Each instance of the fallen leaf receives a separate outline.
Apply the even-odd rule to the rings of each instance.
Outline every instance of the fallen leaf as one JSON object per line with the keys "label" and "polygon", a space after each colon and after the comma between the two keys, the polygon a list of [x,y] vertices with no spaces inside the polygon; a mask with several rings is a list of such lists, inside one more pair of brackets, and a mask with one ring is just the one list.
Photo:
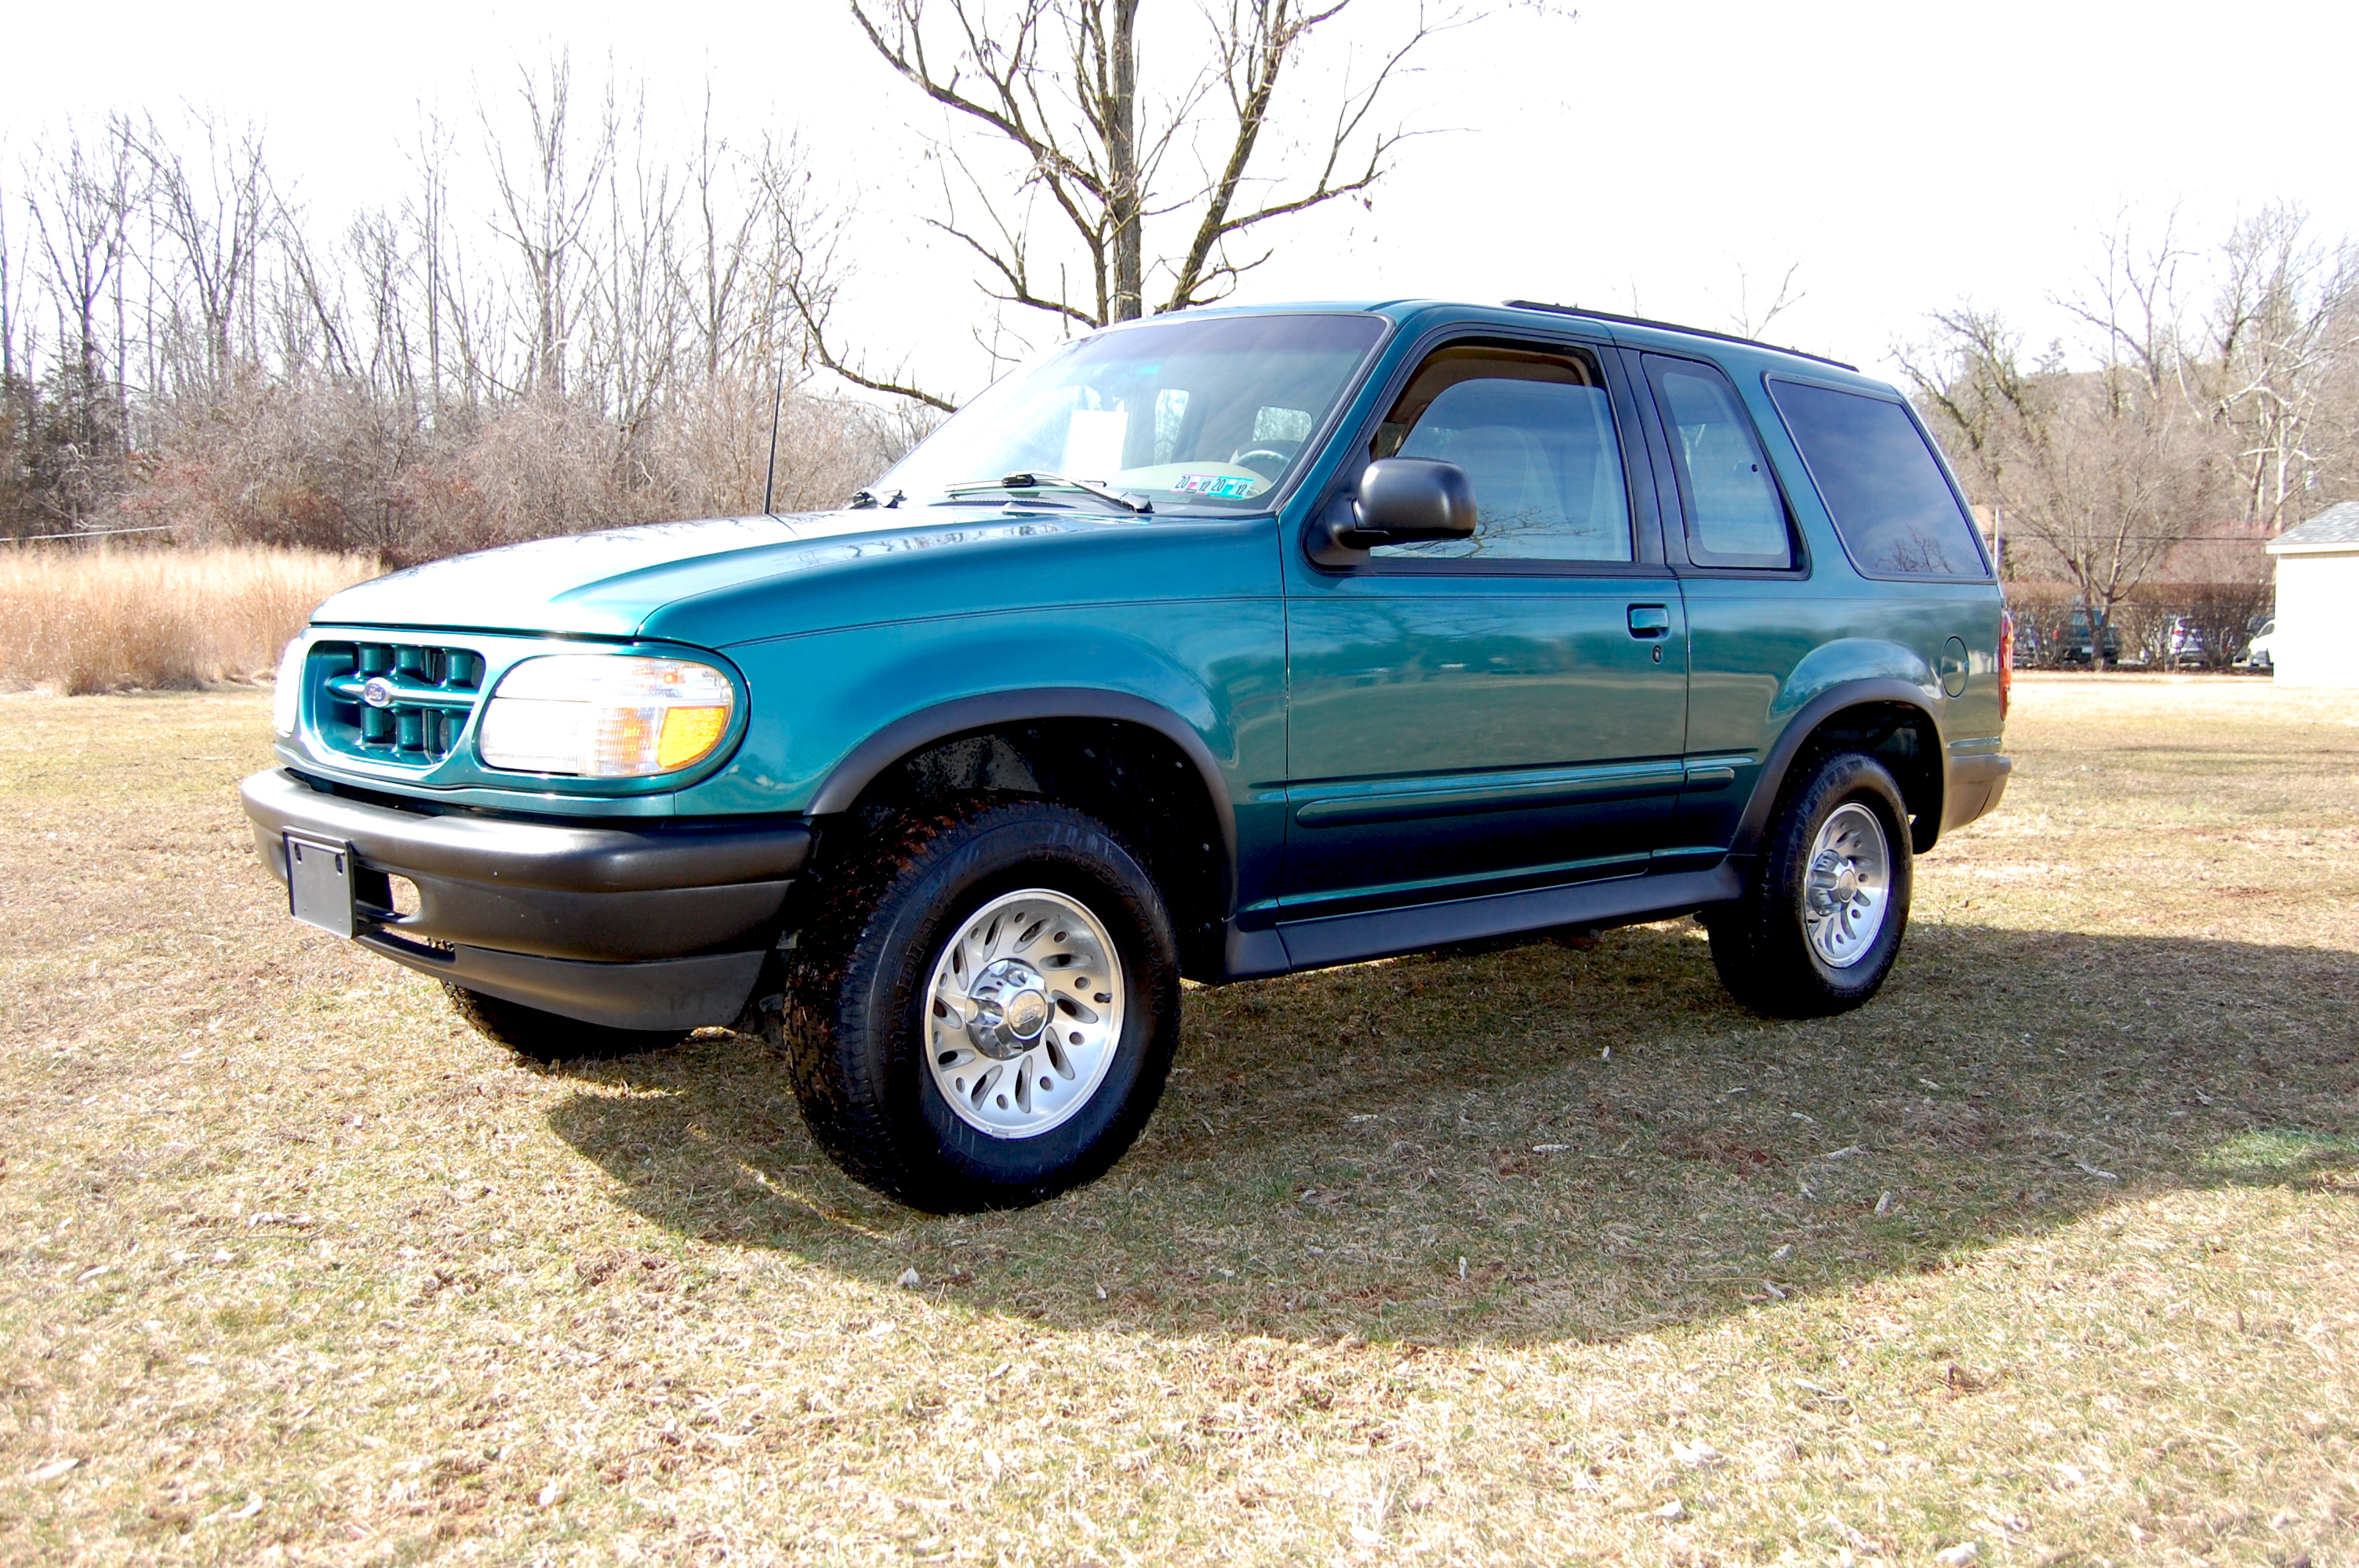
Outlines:
{"label": "fallen leaf", "polygon": [[81,1465],[82,1460],[75,1456],[50,1461],[27,1474],[27,1479],[34,1485],[42,1485],[61,1478]]}
{"label": "fallen leaf", "polygon": [[905,1269],[896,1281],[898,1287],[914,1289],[919,1287],[921,1282],[919,1273],[913,1266]]}
{"label": "fallen leaf", "polygon": [[537,1505],[543,1509],[550,1508],[564,1499],[566,1493],[559,1482],[551,1480],[541,1489],[537,1498]]}
{"label": "fallen leaf", "polygon": [[1979,1560],[1980,1551],[1978,1541],[1968,1541],[1940,1551],[1935,1555],[1935,1561],[1945,1568],[1962,1568]]}
{"label": "fallen leaf", "polygon": [[1653,1516],[1667,1522],[1678,1521],[1687,1517],[1683,1503],[1680,1499],[1675,1498],[1657,1509],[1653,1510]]}

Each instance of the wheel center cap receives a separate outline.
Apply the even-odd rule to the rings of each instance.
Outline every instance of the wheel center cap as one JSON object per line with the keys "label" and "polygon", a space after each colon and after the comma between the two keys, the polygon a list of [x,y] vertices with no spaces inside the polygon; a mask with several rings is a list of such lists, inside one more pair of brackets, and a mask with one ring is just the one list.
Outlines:
{"label": "wheel center cap", "polygon": [[1042,975],[1020,959],[1004,958],[983,968],[968,993],[975,1010],[966,1028],[976,1049],[987,1057],[1003,1060],[1021,1054],[1037,1042],[1049,1022],[1053,1010]]}
{"label": "wheel center cap", "polygon": [[1018,1039],[1029,1040],[1037,1037],[1045,1024],[1049,1011],[1049,1000],[1039,990],[1027,989],[1018,992],[1007,1000],[1003,1012],[1004,1023],[1008,1032]]}

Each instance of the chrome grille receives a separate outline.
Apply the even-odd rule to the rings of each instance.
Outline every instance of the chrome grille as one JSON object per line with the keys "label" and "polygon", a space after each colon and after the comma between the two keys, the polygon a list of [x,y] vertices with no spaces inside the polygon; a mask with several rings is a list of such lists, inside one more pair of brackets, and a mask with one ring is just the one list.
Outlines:
{"label": "chrome grille", "polygon": [[481,697],[485,667],[484,655],[469,649],[429,644],[354,641],[317,643],[310,651],[317,733],[329,749],[374,761],[424,766],[440,762],[451,753]]}

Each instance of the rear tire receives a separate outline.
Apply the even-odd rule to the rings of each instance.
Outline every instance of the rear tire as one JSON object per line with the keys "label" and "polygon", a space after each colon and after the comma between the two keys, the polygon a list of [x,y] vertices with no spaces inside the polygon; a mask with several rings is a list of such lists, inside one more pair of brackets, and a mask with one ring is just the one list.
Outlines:
{"label": "rear tire", "polygon": [[454,1011],[479,1033],[531,1061],[547,1064],[569,1060],[604,1060],[676,1046],[688,1038],[688,1031],[634,1031],[585,1022],[446,982],[442,984]]}
{"label": "rear tire", "polygon": [[1180,1030],[1179,962],[1171,919],[1157,887],[1127,849],[1100,822],[1063,806],[1025,797],[979,795],[908,812],[886,822],[831,874],[788,957],[778,1035],[812,1136],[850,1175],[919,1209],[942,1213],[1015,1207],[1037,1202],[1102,1174],[1132,1143],[1159,1098]]}
{"label": "rear tire", "polygon": [[1710,909],[1705,915],[1715,966],[1727,989],[1744,1005],[1771,1017],[1823,1017],[1857,1007],[1875,997],[1891,970],[1905,934],[1913,881],[1908,812],[1899,787],[1881,763],[1860,752],[1836,752],[1804,762],[1799,781],[1789,781],[1768,827],[1751,881],[1738,903]]}

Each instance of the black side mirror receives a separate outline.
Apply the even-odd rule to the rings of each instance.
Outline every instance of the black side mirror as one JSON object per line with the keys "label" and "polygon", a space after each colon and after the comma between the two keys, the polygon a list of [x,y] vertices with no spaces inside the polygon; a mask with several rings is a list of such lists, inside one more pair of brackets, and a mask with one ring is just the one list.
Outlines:
{"label": "black side mirror", "polygon": [[1475,534],[1478,518],[1472,482],[1463,470],[1447,461],[1397,457],[1374,460],[1363,470],[1356,499],[1340,496],[1312,525],[1309,543],[1313,558],[1330,565],[1348,564],[1361,552],[1380,544],[1465,538]]}

